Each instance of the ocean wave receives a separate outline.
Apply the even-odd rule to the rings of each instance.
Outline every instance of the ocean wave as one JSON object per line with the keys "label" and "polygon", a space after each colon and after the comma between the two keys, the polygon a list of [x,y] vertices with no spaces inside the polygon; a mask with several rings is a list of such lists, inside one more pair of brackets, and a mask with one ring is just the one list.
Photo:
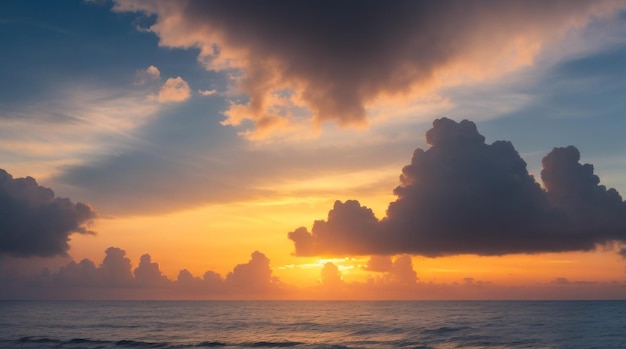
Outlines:
{"label": "ocean wave", "polygon": [[290,347],[303,344],[304,343],[299,342],[283,341],[276,342],[270,341],[258,341],[260,342],[255,342],[244,345],[246,346],[254,348],[267,347],[273,348],[274,347]]}
{"label": "ocean wave", "polygon": [[221,347],[229,345],[227,344],[222,342],[214,341],[204,341],[193,346],[198,347]]}
{"label": "ocean wave", "polygon": [[139,348],[168,348],[172,347],[171,343],[161,342],[149,342],[130,340],[122,340],[112,341],[83,338],[74,338],[67,340],[62,340],[54,338],[28,336],[30,337],[22,337],[12,342],[18,344],[52,344],[56,347],[71,348],[77,347],[84,348],[85,346],[90,347],[94,346],[103,347],[116,347]]}
{"label": "ocean wave", "polygon": [[30,337],[23,337],[15,341],[17,343],[57,343],[61,342],[60,340],[47,338],[45,337],[32,337],[28,336]]}
{"label": "ocean wave", "polygon": [[445,326],[434,329],[426,329],[422,331],[422,333],[427,334],[433,334],[442,335],[451,333],[466,330],[470,328],[468,327],[452,327]]}
{"label": "ocean wave", "polygon": [[170,346],[170,343],[148,342],[129,340],[120,340],[114,343],[118,346],[129,347],[148,348],[162,348]]}
{"label": "ocean wave", "polygon": [[[48,347],[73,349],[74,348],[173,348],[183,348],[202,347],[206,348],[217,347],[269,348],[286,348],[306,344],[301,342],[287,341],[264,341],[237,343],[228,343],[217,341],[205,341],[197,343],[177,344],[166,342],[150,342],[125,339],[121,340],[113,340],[109,341],[84,338],[75,338],[68,340],[62,340],[54,338],[30,336],[32,337],[23,337],[13,341],[7,341],[7,343],[11,343],[23,345],[31,344],[35,347],[42,348]],[[330,349],[348,349],[345,347],[329,345],[323,347]]]}

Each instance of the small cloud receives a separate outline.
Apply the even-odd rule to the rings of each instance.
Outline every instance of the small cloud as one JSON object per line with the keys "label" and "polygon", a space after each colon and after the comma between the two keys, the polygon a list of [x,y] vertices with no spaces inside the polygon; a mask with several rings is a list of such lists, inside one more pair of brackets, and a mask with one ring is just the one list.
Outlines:
{"label": "small cloud", "polygon": [[187,82],[179,76],[175,78],[168,78],[155,98],[161,103],[172,102],[183,102],[191,97],[191,90]]}
{"label": "small cloud", "polygon": [[218,93],[217,90],[214,89],[210,90],[203,90],[199,89],[198,92],[200,95],[205,96],[209,96],[214,95]]}
{"label": "small cloud", "polygon": [[156,81],[160,80],[161,75],[159,70],[156,66],[152,65],[149,66],[149,67],[143,70],[138,70],[135,76],[135,85],[144,85],[151,81]]}
{"label": "small cloud", "polygon": [[153,65],[151,65],[145,70],[148,75],[156,79],[160,78],[160,73],[159,69],[155,66]]}

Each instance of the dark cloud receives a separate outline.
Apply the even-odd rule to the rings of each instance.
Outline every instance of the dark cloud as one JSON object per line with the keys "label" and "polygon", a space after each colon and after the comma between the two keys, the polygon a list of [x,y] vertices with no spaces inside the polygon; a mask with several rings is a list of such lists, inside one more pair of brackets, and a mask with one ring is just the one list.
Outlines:
{"label": "dark cloud", "polygon": [[[329,213],[327,220],[315,220],[312,231],[313,235],[309,234],[305,227],[301,227],[288,234],[289,238],[294,241],[297,255],[308,256],[320,254],[336,255],[348,251],[363,251],[366,255],[371,243],[383,235],[380,230],[380,224],[371,209],[361,206],[358,201],[349,200],[344,203],[336,201],[333,208]],[[319,248],[319,241],[324,241],[324,249]]]}
{"label": "dark cloud", "polygon": [[252,292],[250,293],[270,291],[278,286],[278,279],[272,276],[272,271],[270,267],[270,260],[261,252],[256,251],[252,253],[250,261],[245,264],[238,264],[226,277],[224,281],[226,286],[236,292]]}
{"label": "dark cloud", "polygon": [[167,277],[163,275],[159,268],[159,264],[152,262],[150,254],[145,254],[141,256],[139,265],[134,271],[135,281],[142,285],[149,286],[159,286],[164,285],[170,282]]}
{"label": "dark cloud", "polygon": [[74,261],[70,261],[67,265],[60,268],[58,273],[54,278],[56,283],[66,285],[69,287],[91,287],[98,286],[102,284],[98,278],[98,271],[96,265],[90,260],[84,259],[78,263]]}
{"label": "dark cloud", "polygon": [[598,176],[594,174],[594,167],[590,164],[579,164],[580,154],[576,147],[571,146],[564,148],[555,148],[542,160],[543,168],[541,176],[551,202],[565,212],[577,229],[587,231],[595,231],[595,234],[603,234],[605,238],[619,240],[625,238],[626,224],[626,205],[617,191],[612,188],[608,189],[604,186],[599,184],[600,180]]}
{"label": "dark cloud", "polygon": [[133,280],[133,275],[131,269],[132,265],[130,259],[126,257],[126,252],[120,248],[114,247],[109,247],[105,252],[106,254],[104,259],[98,270],[98,276],[102,284],[113,286],[127,286],[132,284]]}
{"label": "dark cloud", "polygon": [[546,189],[542,189],[526,169],[526,165],[510,142],[498,141],[487,145],[472,122],[465,120],[460,123],[445,118],[434,121],[432,129],[427,132],[426,139],[431,146],[428,150],[417,149],[414,153],[411,163],[403,168],[399,186],[394,191],[398,198],[389,205],[386,218],[378,220],[368,208],[362,206],[356,201],[336,202],[326,221],[316,221],[310,233],[303,227],[287,235],[295,244],[297,255],[395,254],[408,253],[432,256],[463,254],[498,255],[513,253],[529,253],[592,250],[596,245],[616,241],[626,241],[626,205],[616,191],[600,185],[591,165],[579,163],[579,152],[574,147],[556,148],[544,158],[542,176]]}
{"label": "dark cloud", "polygon": [[335,121],[342,125],[365,123],[367,105],[381,98],[401,96],[444,83],[452,72],[461,72],[463,76],[478,79],[499,74],[518,67],[531,64],[541,45],[556,39],[569,29],[586,24],[592,15],[612,13],[617,4],[611,2],[561,1],[542,1],[470,2],[453,0],[432,2],[414,1],[352,1],[312,0],[291,2],[273,1],[181,1],[174,4],[136,0],[117,0],[116,11],[138,11],[156,15],[156,22],[150,29],[159,36],[161,45],[173,47],[199,47],[201,61],[214,70],[240,69],[243,73],[237,75],[237,88],[250,97],[248,104],[232,106],[226,113],[229,124],[238,125],[245,119],[253,120],[257,129],[276,127],[290,121],[291,115],[277,111],[284,106],[276,102],[274,96],[286,87],[294,91],[293,102],[310,110],[315,121]]}
{"label": "dark cloud", "polygon": [[96,213],[87,205],[80,203],[74,203],[66,198],[57,198],[51,189],[40,186],[32,177],[20,178],[14,178],[4,170],[0,169],[0,254],[28,257],[33,256],[49,257],[56,255],[64,255],[69,248],[68,243],[70,234],[75,233],[86,234],[91,233],[86,226],[96,217]]}

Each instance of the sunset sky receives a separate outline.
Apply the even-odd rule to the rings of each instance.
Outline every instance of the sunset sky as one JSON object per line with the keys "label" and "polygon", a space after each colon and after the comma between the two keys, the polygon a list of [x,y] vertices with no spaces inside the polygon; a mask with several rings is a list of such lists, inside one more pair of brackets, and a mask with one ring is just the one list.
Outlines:
{"label": "sunset sky", "polygon": [[27,298],[457,299],[626,298],[626,204],[620,195],[626,188],[626,1],[316,1],[161,1],[157,0],[63,1],[0,1],[0,170],[0,299]]}

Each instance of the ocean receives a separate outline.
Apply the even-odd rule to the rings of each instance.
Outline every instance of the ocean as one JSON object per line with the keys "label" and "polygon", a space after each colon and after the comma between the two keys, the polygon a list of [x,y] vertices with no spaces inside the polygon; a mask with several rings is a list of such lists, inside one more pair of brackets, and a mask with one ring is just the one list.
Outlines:
{"label": "ocean", "polygon": [[0,305],[0,348],[203,348],[326,348],[330,349],[357,348],[442,348],[626,348],[626,301],[335,301],[58,301],[2,301]]}

